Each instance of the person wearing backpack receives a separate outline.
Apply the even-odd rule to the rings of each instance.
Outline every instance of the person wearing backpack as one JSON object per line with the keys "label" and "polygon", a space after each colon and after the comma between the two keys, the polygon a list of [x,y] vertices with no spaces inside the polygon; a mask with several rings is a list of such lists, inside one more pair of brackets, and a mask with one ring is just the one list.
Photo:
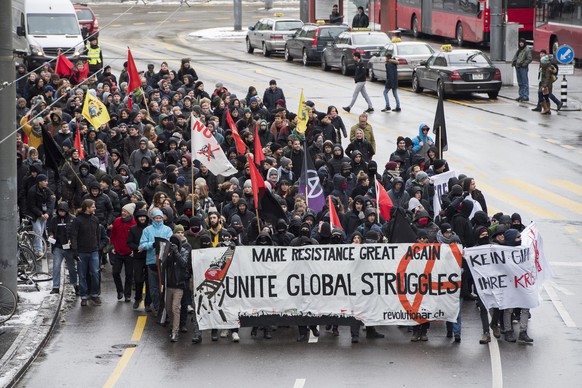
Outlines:
{"label": "person wearing backpack", "polygon": [[[547,57],[550,63],[555,70],[552,79],[552,83],[557,80],[557,76],[559,69],[556,58],[551,55],[548,55],[546,50],[542,49],[540,52],[540,61],[539,74],[538,79],[540,80],[542,69],[542,58]],[[563,104],[552,92],[551,88],[549,88],[547,98],[548,96],[548,109],[549,107],[549,100],[553,101],[557,106],[557,111],[560,111],[563,105]],[[531,110],[537,112],[542,112],[542,100],[545,100],[541,88],[538,92],[538,101],[536,107]]]}

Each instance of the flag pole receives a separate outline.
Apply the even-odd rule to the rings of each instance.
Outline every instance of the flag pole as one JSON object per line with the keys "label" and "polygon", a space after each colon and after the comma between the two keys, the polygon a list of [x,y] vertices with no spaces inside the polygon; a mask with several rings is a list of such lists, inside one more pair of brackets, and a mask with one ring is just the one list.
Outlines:
{"label": "flag pole", "polygon": [[261,233],[260,216],[259,218],[258,208],[255,208],[255,212],[257,220],[258,233],[260,234]]}

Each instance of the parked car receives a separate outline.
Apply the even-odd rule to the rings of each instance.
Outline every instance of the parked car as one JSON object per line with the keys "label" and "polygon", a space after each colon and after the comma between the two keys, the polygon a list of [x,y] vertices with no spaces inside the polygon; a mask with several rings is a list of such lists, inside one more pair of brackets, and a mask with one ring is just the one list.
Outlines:
{"label": "parked car", "polygon": [[412,77],[412,87],[415,92],[420,93],[425,89],[436,91],[440,95],[464,93],[487,93],[489,98],[496,99],[500,90],[502,83],[500,70],[494,66],[486,54],[478,50],[456,50],[446,49],[432,55],[427,61],[421,61],[414,71]]}
{"label": "parked car", "polygon": [[353,52],[359,52],[365,66],[370,58],[381,50],[387,44],[391,42],[387,34],[383,32],[361,31],[347,31],[338,35],[336,39],[325,47],[322,54],[321,66],[323,70],[328,71],[332,68],[340,68],[342,74],[347,75],[351,73],[355,67],[355,63],[353,57]]}
{"label": "parked car", "polygon": [[329,42],[333,42],[338,35],[343,32],[349,30],[348,25],[329,25],[307,24],[301,28],[287,38],[285,46],[285,60],[289,62],[301,58],[303,65],[307,66],[311,63],[320,63],[322,52]]}
{"label": "parked car", "polygon": [[91,8],[87,4],[81,3],[75,3],[74,8],[76,12],[79,23],[82,29],[84,40],[89,36],[91,36],[99,31],[99,25],[98,20]]}
{"label": "parked car", "polygon": [[264,18],[259,20],[254,26],[250,26],[246,38],[246,46],[247,52],[252,54],[255,48],[262,49],[264,57],[268,57],[274,52],[283,52],[285,48],[285,39],[299,29],[305,24],[300,19],[276,18]]}
{"label": "parked car", "polygon": [[429,44],[422,42],[394,42],[387,45],[377,54],[370,59],[368,65],[368,74],[371,81],[386,80],[385,61],[385,56],[387,52],[392,53],[393,58],[399,60],[398,71],[398,80],[411,81],[414,67],[419,64],[421,60],[428,60],[431,55],[436,52]]}

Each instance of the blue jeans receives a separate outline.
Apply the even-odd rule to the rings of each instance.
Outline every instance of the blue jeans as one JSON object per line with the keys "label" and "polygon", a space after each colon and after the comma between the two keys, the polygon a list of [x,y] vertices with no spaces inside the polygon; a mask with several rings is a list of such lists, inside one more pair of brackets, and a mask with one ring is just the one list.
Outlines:
{"label": "blue jeans", "polygon": [[158,272],[154,271],[148,266],[148,276],[149,290],[152,302],[153,307],[155,311],[159,311],[160,305],[160,296]]}
{"label": "blue jeans", "polygon": [[[80,262],[78,263],[79,281],[80,294],[82,299],[88,299],[89,297],[95,297],[99,296],[100,282],[100,275],[99,251],[93,251],[95,252],[83,253],[79,253]],[[90,276],[91,282],[91,289],[89,293],[87,283],[87,276]]]}
{"label": "blue jeans", "polygon": [[70,250],[64,250],[60,248],[55,247],[53,251],[53,288],[60,288],[61,276],[61,268],[63,260],[65,260],[69,274],[70,283],[75,286],[78,285],[78,278],[76,262],[73,258],[72,251]]}
{"label": "blue jeans", "polygon": [[[33,231],[39,236],[43,236],[44,231],[45,231],[47,220],[41,217],[39,217],[32,223]],[[42,243],[39,237],[35,237],[34,239],[33,246],[35,253],[42,251]]]}
{"label": "blue jeans", "polygon": [[518,81],[519,91],[519,97],[524,98],[528,98],[529,100],[529,89],[528,72],[528,68],[526,67],[516,67],[517,83]]}
{"label": "blue jeans", "polygon": [[396,108],[400,108],[400,104],[397,91],[397,88],[385,88],[383,92],[384,97],[386,105],[385,104],[386,108],[390,108],[390,104],[389,100],[388,95],[391,89],[395,100],[396,106]]}
{"label": "blue jeans", "polygon": [[460,336],[461,334],[461,328],[462,318],[461,320],[462,314],[463,298],[460,298],[459,307],[459,313],[456,322],[446,322],[446,327],[447,331],[452,331],[455,336]]}

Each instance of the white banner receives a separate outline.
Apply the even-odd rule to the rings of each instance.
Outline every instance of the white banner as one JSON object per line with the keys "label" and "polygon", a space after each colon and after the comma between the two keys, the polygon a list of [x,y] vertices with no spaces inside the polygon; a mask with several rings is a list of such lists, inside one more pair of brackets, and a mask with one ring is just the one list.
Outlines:
{"label": "white banner", "polygon": [[448,182],[451,177],[455,177],[456,175],[455,171],[449,171],[440,174],[434,175],[431,177],[434,183],[435,193],[433,197],[433,208],[435,217],[438,215],[441,209],[442,197],[448,193]]}
{"label": "white banner", "polygon": [[544,281],[549,279],[554,275],[543,253],[543,245],[537,227],[533,224],[522,232],[522,246],[510,247],[498,245],[486,245],[464,249],[464,257],[470,267],[479,296],[487,308],[536,308],[539,304],[539,292]]}
{"label": "white banner", "polygon": [[424,244],[366,244],[362,245],[336,245],[293,247],[253,247],[219,248],[194,250],[192,258],[196,306],[200,329],[225,329],[238,327],[240,316],[255,317],[265,315],[276,315],[290,317],[353,317],[368,325],[409,325],[434,320],[455,321],[459,311],[461,247],[456,245]]}
{"label": "white banner", "polygon": [[198,160],[208,168],[213,174],[227,176],[238,173],[236,169],[227,158],[224,152],[208,128],[198,119],[192,115],[191,118],[192,123],[191,132],[191,148],[194,159]]}

